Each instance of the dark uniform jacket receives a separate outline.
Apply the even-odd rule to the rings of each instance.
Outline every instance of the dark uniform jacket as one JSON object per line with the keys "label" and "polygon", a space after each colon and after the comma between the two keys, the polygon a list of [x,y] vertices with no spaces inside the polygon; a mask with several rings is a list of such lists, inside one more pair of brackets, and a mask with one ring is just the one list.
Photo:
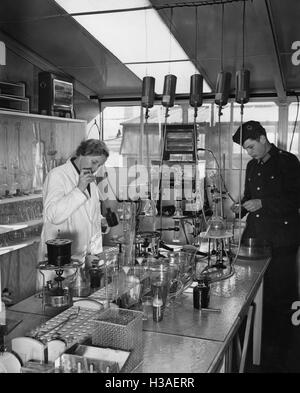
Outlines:
{"label": "dark uniform jacket", "polygon": [[[243,235],[243,239],[252,237],[269,242],[274,247],[279,247],[294,246],[300,243],[300,221],[299,217],[300,197],[300,162],[296,156],[288,152],[278,149],[273,143],[270,150],[265,157],[261,160],[252,159],[247,165],[246,171],[244,196],[241,203],[251,199],[260,199],[262,202],[262,208],[252,213],[248,213],[247,219],[247,224]],[[247,211],[243,208],[242,215],[247,214]]]}

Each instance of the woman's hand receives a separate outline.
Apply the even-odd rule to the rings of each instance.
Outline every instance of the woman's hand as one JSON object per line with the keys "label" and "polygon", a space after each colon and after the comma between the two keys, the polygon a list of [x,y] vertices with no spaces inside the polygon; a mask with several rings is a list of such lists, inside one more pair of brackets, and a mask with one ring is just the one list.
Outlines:
{"label": "woman's hand", "polygon": [[79,176],[78,187],[82,192],[87,188],[88,184],[93,182],[95,181],[95,177],[92,173],[90,169],[82,169]]}

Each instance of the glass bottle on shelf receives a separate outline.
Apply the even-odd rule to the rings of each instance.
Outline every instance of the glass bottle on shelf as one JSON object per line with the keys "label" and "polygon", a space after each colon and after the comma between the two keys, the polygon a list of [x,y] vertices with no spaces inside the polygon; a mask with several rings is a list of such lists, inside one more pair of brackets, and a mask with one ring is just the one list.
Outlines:
{"label": "glass bottle on shelf", "polygon": [[5,197],[6,193],[6,192],[9,188],[7,182],[7,167],[6,167],[4,162],[1,162],[0,165],[0,198],[3,197]]}
{"label": "glass bottle on shelf", "polygon": [[10,194],[14,196],[19,196],[21,193],[21,184],[19,180],[20,180],[20,173],[19,162],[18,158],[14,158],[11,164],[12,180],[10,190]]}
{"label": "glass bottle on shelf", "polygon": [[8,184],[4,183],[0,184],[0,199],[5,197],[6,195],[7,197]]}

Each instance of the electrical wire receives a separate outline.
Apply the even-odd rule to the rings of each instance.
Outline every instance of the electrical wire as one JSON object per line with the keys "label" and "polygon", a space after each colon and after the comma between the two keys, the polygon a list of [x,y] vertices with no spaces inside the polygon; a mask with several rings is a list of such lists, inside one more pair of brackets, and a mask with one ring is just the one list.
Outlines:
{"label": "electrical wire", "polygon": [[[172,30],[173,14],[173,8],[171,8],[170,11],[170,16],[169,33],[169,58],[171,61],[172,44]],[[171,74],[171,64],[169,61],[168,69],[168,73]]]}
{"label": "electrical wire", "polygon": [[297,124],[299,111],[299,98],[297,93],[294,93],[296,97],[297,101],[297,107],[296,116],[293,129],[292,136],[290,144],[289,151],[290,153],[292,146],[294,137]]}
{"label": "electrical wire", "polygon": [[195,74],[197,73],[198,57],[198,7],[195,7],[195,17],[196,21],[195,25],[196,25],[195,43]]}
{"label": "electrical wire", "polygon": [[221,71],[223,71],[223,48],[224,32],[224,4],[222,1],[222,6],[221,23]]}
{"label": "electrical wire", "polygon": [[99,140],[101,139],[101,135],[100,128],[98,125],[96,120],[94,120],[94,122],[90,127],[87,134],[87,140],[88,138],[90,133],[94,126],[96,126],[99,136]]}
{"label": "electrical wire", "polygon": [[148,32],[147,15],[147,10],[145,10],[144,15],[145,31],[145,50],[146,66],[146,76],[148,76]]}

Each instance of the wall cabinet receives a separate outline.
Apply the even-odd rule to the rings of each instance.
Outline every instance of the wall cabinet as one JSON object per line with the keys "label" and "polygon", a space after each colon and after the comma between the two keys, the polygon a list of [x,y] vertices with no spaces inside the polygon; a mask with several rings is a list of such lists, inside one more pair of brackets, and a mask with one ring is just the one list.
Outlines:
{"label": "wall cabinet", "polygon": [[62,164],[72,155],[79,144],[86,136],[86,122],[82,120],[0,111],[0,261],[1,283],[2,289],[6,287],[12,292],[14,302],[19,301],[35,293],[36,283],[36,275],[37,253],[42,225],[42,187],[44,179],[51,167]]}

